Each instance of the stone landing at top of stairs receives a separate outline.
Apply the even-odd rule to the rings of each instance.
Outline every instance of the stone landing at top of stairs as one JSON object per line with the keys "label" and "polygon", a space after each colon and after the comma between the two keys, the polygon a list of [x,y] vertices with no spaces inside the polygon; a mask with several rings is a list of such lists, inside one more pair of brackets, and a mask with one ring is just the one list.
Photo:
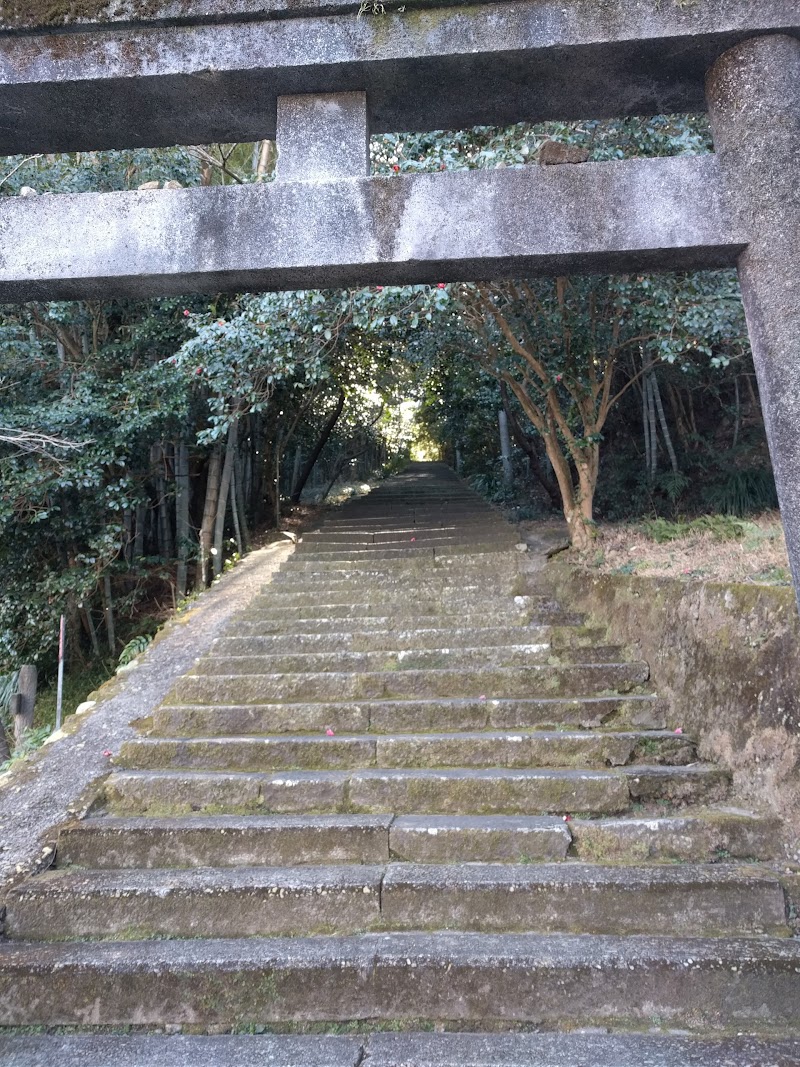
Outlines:
{"label": "stone landing at top of stairs", "polygon": [[800,1065],[800,943],[790,937],[784,890],[770,865],[777,839],[769,820],[734,808],[728,771],[697,760],[696,739],[677,734],[644,664],[630,658],[597,627],[536,592],[535,574],[510,527],[442,465],[415,465],[308,533],[277,577],[184,677],[124,750],[106,784],[105,808],[61,833],[54,867],[11,890],[0,959],[0,1062],[25,1067],[269,1064],[273,1067],[718,1067]]}

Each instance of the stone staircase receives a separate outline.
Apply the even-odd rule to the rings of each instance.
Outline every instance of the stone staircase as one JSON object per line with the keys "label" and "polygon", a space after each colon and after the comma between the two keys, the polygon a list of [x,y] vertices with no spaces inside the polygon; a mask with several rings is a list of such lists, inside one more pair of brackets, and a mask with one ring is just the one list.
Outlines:
{"label": "stone staircase", "polygon": [[598,629],[536,592],[536,573],[510,527],[441,465],[412,465],[406,473],[337,512],[305,539],[278,575],[125,747],[106,785],[104,809],[61,833],[54,867],[9,893],[0,973],[0,1063],[13,1065],[357,1067],[776,1067],[800,1063],[800,942],[790,937],[783,887],[767,864],[775,850],[771,821],[728,807],[731,782],[725,769],[703,764],[649,686],[648,664],[631,660]]}

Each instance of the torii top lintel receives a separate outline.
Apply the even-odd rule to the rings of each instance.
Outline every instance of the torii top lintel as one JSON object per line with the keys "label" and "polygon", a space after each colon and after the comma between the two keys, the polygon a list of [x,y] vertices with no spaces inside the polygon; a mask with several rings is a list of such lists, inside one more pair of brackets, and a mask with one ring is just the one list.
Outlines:
{"label": "torii top lintel", "polygon": [[719,55],[746,37],[778,33],[800,36],[799,0],[508,0],[503,3],[469,3],[459,0],[384,0],[385,13],[359,15],[352,0],[80,0],[4,0],[0,8],[0,153],[83,150],[256,139],[275,136],[276,97],[301,93],[366,91],[372,132],[457,128],[475,125],[704,110],[703,76]]}

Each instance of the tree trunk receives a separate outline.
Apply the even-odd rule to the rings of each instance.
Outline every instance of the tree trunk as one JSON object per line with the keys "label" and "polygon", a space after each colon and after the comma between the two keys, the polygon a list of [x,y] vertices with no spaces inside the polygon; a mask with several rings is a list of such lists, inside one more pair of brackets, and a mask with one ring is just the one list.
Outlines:
{"label": "tree trunk", "polygon": [[297,486],[291,495],[291,503],[299,503],[304,488],[322,451],[331,435],[342,413],[345,402],[345,391],[340,389],[339,397],[336,406],[329,417],[314,448],[300,474]]}
{"label": "tree trunk", "polygon": [[123,555],[126,562],[130,564],[132,560],[132,556],[133,542],[132,538],[133,532],[133,516],[130,508],[126,508],[123,513]]}
{"label": "tree trunk", "polygon": [[223,541],[225,520],[230,489],[232,481],[238,434],[238,417],[235,417],[230,424],[227,441],[217,503],[214,531],[213,562],[213,573],[215,577],[221,575],[223,564]]}
{"label": "tree trunk", "polygon": [[187,589],[187,564],[189,553],[189,541],[190,535],[189,524],[190,487],[188,457],[188,446],[185,438],[181,437],[175,447],[176,518],[176,537],[178,562],[176,580],[176,591],[179,598],[185,597]]}
{"label": "tree trunk", "polygon": [[558,484],[543,470],[539,455],[532,439],[524,432],[511,406],[507,384],[501,380],[500,385],[501,397],[511,432],[515,440],[529,458],[531,471],[536,479],[541,485],[549,496],[552,506],[556,510],[562,510],[562,501]]}
{"label": "tree trunk", "polygon": [[84,624],[85,629],[90,639],[93,654],[96,660],[101,659],[101,654],[96,631],[90,610],[84,605],[81,609],[81,614]]}
{"label": "tree trunk", "polygon": [[144,554],[145,536],[145,526],[148,510],[146,504],[141,503],[136,506],[135,513],[135,529],[133,549],[133,557],[134,561],[141,558]]}
{"label": "tree trunk", "polygon": [[290,499],[294,500],[300,474],[302,458],[302,449],[300,445],[296,446],[290,493]]}
{"label": "tree trunk", "polygon": [[247,553],[250,548],[250,540],[248,524],[247,511],[245,504],[245,482],[243,473],[247,468],[247,464],[240,454],[237,459],[234,469],[235,495],[235,514],[238,525],[238,535],[241,539],[241,551]]}
{"label": "tree trunk", "polygon": [[668,425],[666,420],[660,392],[655,371],[651,376],[651,382],[654,402],[660,425],[673,472],[677,474],[679,470],[678,462]]}
{"label": "tree trunk", "polygon": [[103,578],[104,600],[104,613],[108,646],[112,658],[115,657],[116,649],[116,644],[113,600],[110,576],[106,571]]}
{"label": "tree trunk", "polygon": [[507,413],[503,407],[498,412],[498,418],[502,465],[503,469],[503,481],[505,489],[509,492],[513,487],[513,483],[514,479],[513,474],[511,445]]}
{"label": "tree trunk", "polygon": [[155,471],[155,479],[157,502],[158,534],[158,541],[159,555],[166,560],[172,559],[174,554],[172,534],[172,527],[167,504],[167,484],[164,472],[166,461],[166,454],[162,443],[158,443],[153,447],[152,454]]}
{"label": "tree trunk", "polygon": [[208,581],[208,565],[211,554],[212,536],[217,510],[217,502],[219,493],[222,461],[222,454],[219,445],[215,445],[209,458],[206,490],[203,514],[199,536],[198,559],[195,580],[195,586],[198,591],[205,589]]}

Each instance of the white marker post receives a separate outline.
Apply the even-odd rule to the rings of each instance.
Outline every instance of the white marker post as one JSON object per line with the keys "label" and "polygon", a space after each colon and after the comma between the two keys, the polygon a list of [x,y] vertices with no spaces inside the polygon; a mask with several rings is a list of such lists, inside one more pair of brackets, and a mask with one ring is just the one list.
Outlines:
{"label": "white marker post", "polygon": [[58,667],[57,686],[57,698],[55,730],[60,729],[62,720],[63,677],[64,669],[65,631],[65,616],[62,614],[60,618],[59,639]]}

